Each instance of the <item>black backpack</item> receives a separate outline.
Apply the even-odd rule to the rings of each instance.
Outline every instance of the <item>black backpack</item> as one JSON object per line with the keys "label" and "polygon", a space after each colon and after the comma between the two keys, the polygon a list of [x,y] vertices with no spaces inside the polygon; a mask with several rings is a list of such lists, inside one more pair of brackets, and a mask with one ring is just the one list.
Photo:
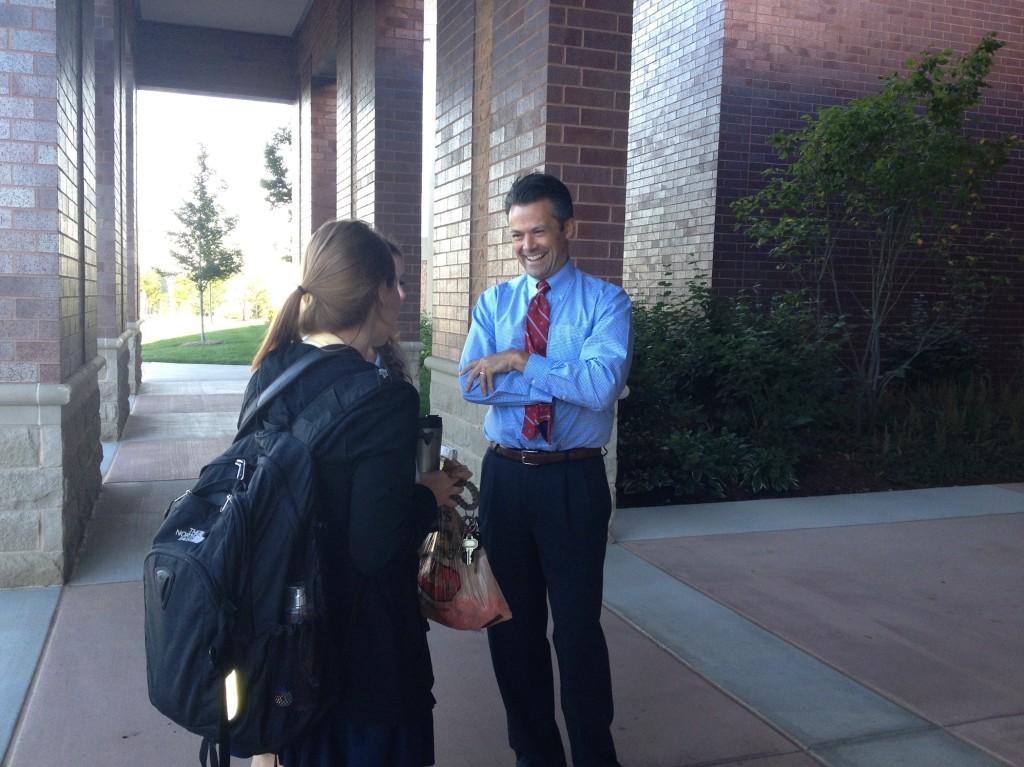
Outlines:
{"label": "black backpack", "polygon": [[325,654],[327,621],[318,533],[322,526],[313,457],[323,437],[343,425],[348,415],[389,381],[386,369],[359,372],[329,386],[289,424],[284,417],[261,418],[274,397],[312,365],[332,355],[312,350],[286,369],[242,416],[234,444],[202,470],[196,485],[171,503],[144,563],[145,637],[149,697],[153,705],[168,718],[201,737],[200,764],[227,765],[231,757],[276,752],[309,729],[329,703]]}

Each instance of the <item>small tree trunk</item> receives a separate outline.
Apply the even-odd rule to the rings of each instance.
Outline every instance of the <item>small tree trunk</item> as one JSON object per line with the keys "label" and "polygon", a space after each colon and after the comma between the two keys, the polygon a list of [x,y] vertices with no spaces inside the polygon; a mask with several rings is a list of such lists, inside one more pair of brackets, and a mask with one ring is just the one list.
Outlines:
{"label": "small tree trunk", "polygon": [[200,326],[201,324],[200,340],[201,344],[206,344],[205,324],[204,294],[204,288],[200,286],[199,291],[200,313]]}

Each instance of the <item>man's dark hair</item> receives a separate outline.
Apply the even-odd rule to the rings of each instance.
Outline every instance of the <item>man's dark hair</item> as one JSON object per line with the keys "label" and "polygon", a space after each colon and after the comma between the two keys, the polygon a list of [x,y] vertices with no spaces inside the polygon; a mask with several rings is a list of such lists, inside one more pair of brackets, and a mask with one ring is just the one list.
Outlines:
{"label": "man's dark hair", "polygon": [[562,227],[568,219],[574,217],[573,201],[568,188],[557,178],[551,175],[535,172],[517,178],[505,198],[505,211],[507,216],[514,205],[526,205],[546,199],[551,201],[553,214]]}

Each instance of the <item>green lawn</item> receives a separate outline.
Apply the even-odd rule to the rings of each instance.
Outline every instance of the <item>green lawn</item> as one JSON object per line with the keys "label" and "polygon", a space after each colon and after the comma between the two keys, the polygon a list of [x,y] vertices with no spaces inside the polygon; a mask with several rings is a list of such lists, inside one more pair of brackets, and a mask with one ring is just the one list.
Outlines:
{"label": "green lawn", "polygon": [[199,341],[199,335],[191,335],[143,344],[143,360],[149,362],[216,364],[250,364],[267,330],[267,325],[263,324],[210,332],[206,333],[208,341],[220,341],[220,343],[203,346],[185,346],[184,344]]}

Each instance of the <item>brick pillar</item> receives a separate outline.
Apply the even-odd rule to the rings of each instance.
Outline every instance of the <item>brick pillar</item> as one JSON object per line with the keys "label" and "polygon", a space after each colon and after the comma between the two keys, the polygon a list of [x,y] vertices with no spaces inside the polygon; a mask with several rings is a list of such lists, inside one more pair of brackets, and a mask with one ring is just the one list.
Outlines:
{"label": "brick pillar", "polygon": [[[659,282],[667,280],[679,288],[698,273],[710,275],[714,243],[716,186],[719,170],[718,165],[725,7],[724,0],[710,2],[637,0],[634,26],[633,100],[630,116],[630,169],[628,186],[624,273],[626,286],[633,296],[655,296]],[[667,110],[664,97],[674,93],[672,110]]]}
{"label": "brick pillar", "polygon": [[97,374],[105,363],[96,355],[96,250],[93,2],[60,0],[50,9],[33,2],[5,4],[2,19],[6,48],[0,56],[0,80],[7,90],[0,146],[4,159],[0,198],[0,323],[4,330],[0,348],[0,587],[59,583],[68,573],[100,486],[99,397]]}
{"label": "brick pillar", "polygon": [[303,252],[311,234],[322,224],[335,217],[337,201],[336,168],[336,86],[333,79],[312,76],[312,60],[307,60],[302,73],[300,104],[300,130],[299,145],[300,167],[299,201],[301,228],[301,245]]}
{"label": "brick pillar", "polygon": [[124,316],[127,330],[132,332],[129,345],[128,385],[130,394],[136,394],[141,383],[142,346],[141,321],[139,314],[139,269],[137,248],[135,152],[136,103],[135,98],[135,60],[134,51],[135,29],[135,14],[128,11],[130,0],[121,0],[121,73],[124,96],[124,106],[122,114],[124,189],[122,200],[122,222],[125,309]]}
{"label": "brick pillar", "polygon": [[129,365],[133,331],[126,327],[126,279],[124,239],[125,176],[124,151],[125,139],[125,95],[122,61],[122,16],[119,0],[95,0],[96,124],[97,328],[97,347],[106,364],[100,375],[100,397],[101,439],[117,440],[127,419],[129,410]]}
{"label": "brick pillar", "polygon": [[337,56],[338,69],[337,86],[338,214],[365,220],[398,245],[404,255],[406,294],[400,318],[400,338],[414,382],[417,378],[419,345],[418,328],[420,297],[420,258],[422,131],[423,6],[421,0],[377,0],[373,2],[342,2],[339,9]]}
{"label": "brick pillar", "polygon": [[335,47],[336,55],[336,117],[335,121],[336,135],[336,214],[339,219],[350,219],[355,217],[353,198],[353,126],[353,86],[354,72],[352,26],[352,0],[341,0],[338,11],[337,36]]}
{"label": "brick pillar", "polygon": [[[485,446],[481,428],[485,408],[465,405],[457,388],[456,365],[468,327],[471,308],[484,288],[520,274],[507,237],[503,198],[515,177],[539,169],[560,176],[574,196],[580,236],[569,247],[575,265],[611,282],[621,283],[632,22],[632,0],[551,0],[523,5],[495,0],[454,0],[438,4],[437,103],[437,151],[435,160],[433,309],[435,354],[427,363],[432,368],[431,407],[446,417],[446,438],[458,446],[470,465],[477,467]],[[614,479],[614,459],[607,463]]]}
{"label": "brick pillar", "polygon": [[315,78],[312,84],[310,106],[310,158],[312,166],[311,193],[311,230],[315,231],[324,222],[335,218],[336,203],[336,86],[333,79]]}

